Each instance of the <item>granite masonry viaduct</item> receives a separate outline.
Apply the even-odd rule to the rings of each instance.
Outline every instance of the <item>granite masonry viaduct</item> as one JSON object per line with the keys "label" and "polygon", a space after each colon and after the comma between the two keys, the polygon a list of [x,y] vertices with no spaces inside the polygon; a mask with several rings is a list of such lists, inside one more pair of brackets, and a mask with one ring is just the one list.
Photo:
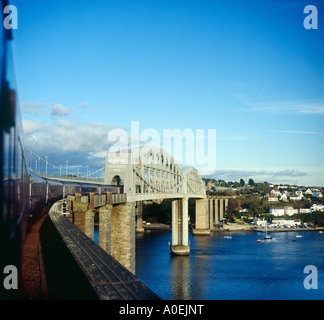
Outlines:
{"label": "granite masonry viaduct", "polygon": [[[192,231],[194,235],[210,235],[211,230],[224,219],[229,197],[206,195],[205,184],[195,168],[180,167],[169,154],[159,148],[145,146],[128,150],[123,150],[119,152],[107,152],[104,181],[95,184],[110,185],[120,185],[123,189],[123,193],[119,194],[106,193],[102,194],[91,194],[87,196],[76,194],[59,201],[52,206],[50,212],[63,213],[88,236],[93,239],[94,229],[94,208],[99,212],[99,246],[113,257],[131,272],[135,274],[135,232],[144,232],[142,221],[142,207],[143,201],[156,201],[166,199],[171,199],[172,207],[172,239],[170,250],[172,255],[190,255],[190,246],[188,238],[188,198],[195,198],[195,227]],[[63,180],[65,178],[57,175],[56,180]],[[83,182],[77,178],[73,177],[74,182]],[[51,179],[56,179],[52,175]]]}

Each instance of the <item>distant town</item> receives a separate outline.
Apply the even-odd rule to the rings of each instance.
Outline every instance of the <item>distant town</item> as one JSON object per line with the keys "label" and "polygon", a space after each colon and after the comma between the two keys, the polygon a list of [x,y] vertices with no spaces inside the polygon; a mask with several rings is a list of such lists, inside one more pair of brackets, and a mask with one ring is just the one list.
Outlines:
{"label": "distant town", "polygon": [[206,184],[207,194],[235,196],[229,200],[227,212],[226,222],[247,223],[253,223],[260,226],[269,225],[273,227],[278,226],[286,226],[290,227],[301,226],[305,226],[324,227],[324,206],[322,202],[324,192],[324,188],[315,186],[311,187],[285,184],[274,184],[266,182],[260,183],[255,182],[250,178],[247,183],[243,180],[232,182],[227,182],[223,180],[209,179],[203,178]]}

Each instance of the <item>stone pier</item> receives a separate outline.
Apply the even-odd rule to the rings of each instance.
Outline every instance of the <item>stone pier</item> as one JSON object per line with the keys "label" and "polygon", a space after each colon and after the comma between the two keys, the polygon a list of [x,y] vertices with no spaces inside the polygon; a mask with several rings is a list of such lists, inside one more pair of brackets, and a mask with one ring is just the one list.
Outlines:
{"label": "stone pier", "polygon": [[142,201],[138,201],[137,200],[135,209],[136,219],[136,232],[139,233],[144,232],[143,223],[143,203]]}
{"label": "stone pier", "polygon": [[183,198],[179,199],[172,200],[172,236],[171,255],[190,255],[190,246],[188,240],[188,198]]}
{"label": "stone pier", "polygon": [[135,274],[135,205],[134,201],[129,203],[125,203],[114,205],[107,204],[99,209],[99,246],[101,247],[110,254],[120,263],[130,271]]}
{"label": "stone pier", "polygon": [[219,211],[218,200],[216,199],[211,199],[214,206],[213,208],[214,210],[213,209],[214,219],[214,223],[215,225],[219,224]]}
{"label": "stone pier", "polygon": [[225,196],[208,196],[207,200],[209,205],[208,208],[209,213],[210,229],[213,229],[214,225],[220,224],[224,219],[228,208],[228,202],[231,197]]}
{"label": "stone pier", "polygon": [[210,223],[210,219],[209,219],[207,199],[197,199],[196,202],[196,227],[193,231],[193,235],[210,235],[210,226],[209,228]]}
{"label": "stone pier", "polygon": [[209,222],[210,220],[209,225],[210,229],[213,229],[214,227],[215,220],[214,219],[214,199],[207,199],[209,207]]}
{"label": "stone pier", "polygon": [[111,210],[111,234],[110,238],[111,242],[111,255],[120,263],[124,266],[130,271],[135,274],[135,202],[129,202],[121,204],[114,205]]}
{"label": "stone pier", "polygon": [[103,248],[104,250],[110,254],[111,254],[111,211],[113,206],[109,204],[108,204],[100,208],[99,209],[99,246]]}
{"label": "stone pier", "polygon": [[219,217],[220,221],[222,221],[224,217],[224,203],[223,199],[220,199],[219,202]]}
{"label": "stone pier", "polygon": [[87,204],[80,203],[74,202],[73,207],[74,205],[74,210],[75,210],[73,219],[76,226],[91,239],[93,240],[94,238],[94,211],[89,209],[87,209]]}

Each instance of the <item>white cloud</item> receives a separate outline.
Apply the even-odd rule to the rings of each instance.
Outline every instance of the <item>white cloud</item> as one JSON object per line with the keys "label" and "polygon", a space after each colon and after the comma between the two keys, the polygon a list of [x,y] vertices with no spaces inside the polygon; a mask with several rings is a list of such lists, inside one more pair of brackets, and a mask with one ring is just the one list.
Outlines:
{"label": "white cloud", "polygon": [[25,102],[21,104],[21,109],[22,113],[27,114],[32,114],[36,115],[41,114],[47,114],[49,113],[44,106],[45,106],[45,104],[41,102]]}
{"label": "white cloud", "polygon": [[301,113],[312,114],[324,114],[324,103],[323,103],[319,105],[306,105],[300,106],[299,112]]}
{"label": "white cloud", "polygon": [[241,102],[251,108],[246,111],[259,112],[277,113],[284,114],[311,114],[324,115],[324,99],[314,100],[304,100],[306,101],[293,100],[279,101],[258,103],[256,102],[252,102],[242,98],[240,98]]}
{"label": "white cloud", "polygon": [[301,134],[320,134],[317,132],[301,131],[273,131],[271,132],[280,133],[286,133]]}
{"label": "white cloud", "polygon": [[86,100],[85,102],[80,103],[80,106],[84,108],[86,108],[90,105],[89,104]]}
{"label": "white cloud", "polygon": [[56,116],[62,116],[69,115],[70,112],[74,110],[74,108],[70,107],[64,107],[63,105],[59,104],[54,104],[52,108],[51,109],[51,115]]}
{"label": "white cloud", "polygon": [[92,153],[97,156],[101,152],[109,147],[107,136],[109,131],[113,128],[112,126],[100,123],[89,123],[81,124],[70,121],[58,121],[50,124],[48,123],[42,123],[38,121],[24,120],[25,132],[25,143],[28,148],[40,156],[46,154],[70,154],[75,153],[87,155]]}
{"label": "white cloud", "polygon": [[241,178],[246,179],[252,178],[257,182],[264,182],[262,181],[274,182],[281,179],[294,178],[309,176],[309,173],[293,169],[288,169],[284,170],[262,170],[258,171],[254,170],[216,170],[214,174],[205,177],[212,178],[219,179],[227,181],[239,181]]}
{"label": "white cloud", "polygon": [[28,134],[37,132],[41,132],[46,130],[49,128],[49,124],[45,123],[46,122],[27,120],[29,119],[23,119],[22,121],[23,125],[23,129],[25,134]]}

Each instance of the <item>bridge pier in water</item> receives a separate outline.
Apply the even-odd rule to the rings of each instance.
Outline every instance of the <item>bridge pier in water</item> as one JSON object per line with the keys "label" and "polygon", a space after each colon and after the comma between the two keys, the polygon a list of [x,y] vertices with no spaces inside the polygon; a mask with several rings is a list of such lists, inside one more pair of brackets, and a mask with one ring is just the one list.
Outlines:
{"label": "bridge pier in water", "polygon": [[121,264],[135,275],[135,202],[127,202],[116,205],[107,205],[99,209],[99,245],[110,254]]}
{"label": "bridge pier in water", "polygon": [[112,207],[111,214],[111,254],[113,257],[135,275],[135,211],[135,202],[128,202],[119,204]]}
{"label": "bridge pier in water", "polygon": [[196,199],[196,228],[192,230],[194,235],[210,235],[210,231],[214,229],[215,225],[219,225],[224,221],[226,212],[227,212],[228,202],[229,197],[221,196],[207,196],[207,199]]}
{"label": "bridge pier in water", "polygon": [[190,254],[190,247],[188,239],[188,198],[183,198],[177,199],[172,200],[172,234],[171,255],[179,255],[181,256]]}
{"label": "bridge pier in water", "polygon": [[228,206],[228,202],[230,197],[224,196],[209,196],[207,199],[208,210],[209,220],[209,226],[211,230],[217,225],[221,224],[224,221]]}
{"label": "bridge pier in water", "polygon": [[144,232],[143,223],[143,202],[141,201],[136,201],[135,213],[136,215],[136,231],[137,233],[141,233]]}
{"label": "bridge pier in water", "polygon": [[196,235],[210,235],[210,220],[208,212],[208,202],[207,204],[208,199],[196,199],[196,227],[197,228],[193,229],[193,234]]}

